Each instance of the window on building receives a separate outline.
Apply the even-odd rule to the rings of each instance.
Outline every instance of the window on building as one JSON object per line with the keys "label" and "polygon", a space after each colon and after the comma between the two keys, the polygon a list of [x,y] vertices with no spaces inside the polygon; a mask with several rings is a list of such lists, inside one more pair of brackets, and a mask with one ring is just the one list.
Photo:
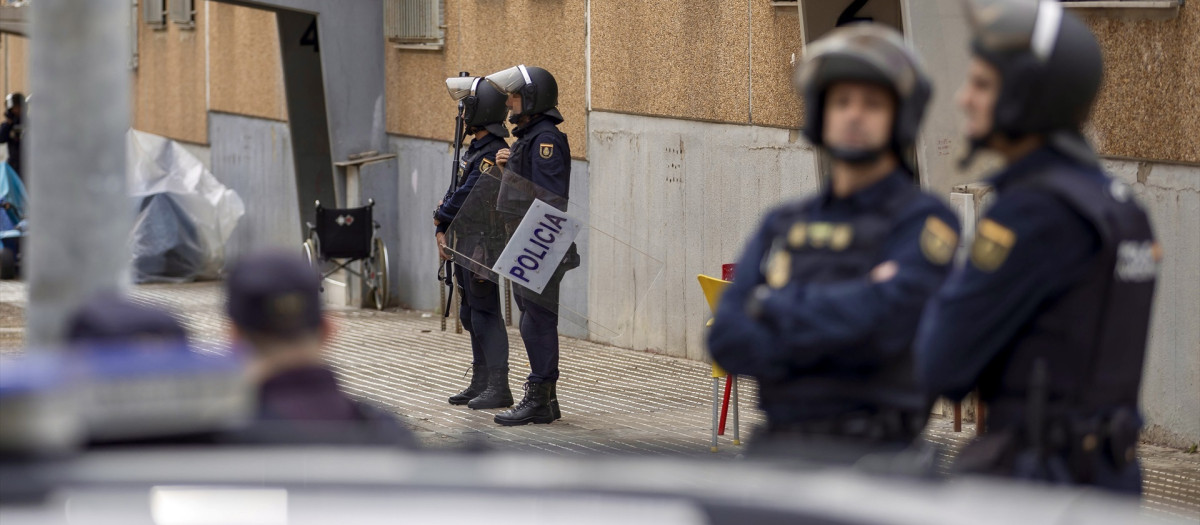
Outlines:
{"label": "window on building", "polygon": [[144,23],[157,29],[166,28],[166,14],[167,10],[166,5],[167,0],[141,0],[142,4],[142,14]]}
{"label": "window on building", "polygon": [[444,46],[445,26],[445,0],[384,0],[384,13],[385,35],[388,41],[402,48],[423,49],[440,49]]}
{"label": "window on building", "polygon": [[176,24],[190,28],[195,26],[195,0],[170,0],[169,19]]}

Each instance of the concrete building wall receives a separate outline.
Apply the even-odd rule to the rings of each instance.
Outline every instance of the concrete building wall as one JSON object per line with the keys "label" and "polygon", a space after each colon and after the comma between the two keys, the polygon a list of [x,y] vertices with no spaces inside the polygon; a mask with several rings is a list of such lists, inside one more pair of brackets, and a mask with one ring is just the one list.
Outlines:
{"label": "concrete building wall", "polygon": [[275,121],[221,113],[211,113],[211,169],[217,179],[236,192],[245,204],[245,212],[226,247],[227,260],[231,261],[253,249],[273,246],[292,247],[298,253],[302,238],[301,223],[297,206],[297,192],[291,140],[288,124]]}
{"label": "concrete building wall", "polygon": [[270,11],[248,8],[209,0],[205,5],[209,21],[209,102],[210,110],[281,121],[287,121],[287,109],[283,86],[283,70],[281,61],[279,35],[276,24],[276,14]]}
{"label": "concrete building wall", "polygon": [[1200,441],[1200,166],[1114,160],[1105,160],[1105,168],[1115,176],[1131,184],[1142,203],[1150,213],[1156,236],[1164,251],[1155,300],[1149,344],[1143,377],[1141,402],[1147,421],[1146,434],[1155,442],[1184,447]]}
{"label": "concrete building wall", "polygon": [[[814,152],[792,132],[775,128],[705,123],[594,111],[590,116],[590,209],[593,223],[612,223],[629,232],[638,246],[663,262],[660,276],[651,286],[646,275],[634,275],[620,250],[598,246],[589,253],[589,315],[614,326],[630,325],[614,343],[694,359],[706,359],[702,329],[710,314],[696,280],[696,274],[720,275],[721,264],[735,262],[747,237],[754,231],[762,214],[772,206],[817,190],[819,186]],[[613,302],[629,296],[629,286],[649,290],[635,312]]]}
{"label": "concrete building wall", "polygon": [[197,9],[194,27],[188,28],[168,21],[160,30],[147,25],[142,16],[138,17],[138,34],[139,66],[134,75],[134,106],[132,124],[134,128],[181,141],[199,144],[208,143],[206,58],[205,35],[208,22],[203,9]]}

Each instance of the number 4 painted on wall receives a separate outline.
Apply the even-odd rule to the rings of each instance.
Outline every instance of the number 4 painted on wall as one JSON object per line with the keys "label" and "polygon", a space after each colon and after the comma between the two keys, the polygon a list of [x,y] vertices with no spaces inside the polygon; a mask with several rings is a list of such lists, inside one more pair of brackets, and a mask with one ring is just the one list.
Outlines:
{"label": "number 4 painted on wall", "polygon": [[317,21],[315,17],[304,33],[301,38],[300,43],[301,46],[312,46],[315,53],[319,53],[319,42],[317,30]]}
{"label": "number 4 painted on wall", "polygon": [[839,16],[836,23],[836,27],[840,27],[849,24],[859,22],[870,22],[874,20],[870,17],[860,17],[856,16],[870,0],[854,0]]}

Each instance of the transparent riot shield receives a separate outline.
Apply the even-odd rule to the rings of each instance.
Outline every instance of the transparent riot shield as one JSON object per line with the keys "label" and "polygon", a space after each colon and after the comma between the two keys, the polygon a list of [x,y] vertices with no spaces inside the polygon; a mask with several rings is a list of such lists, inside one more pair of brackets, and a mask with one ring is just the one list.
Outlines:
{"label": "transparent riot shield", "polygon": [[[662,273],[664,264],[660,255],[641,238],[611,220],[589,210],[586,204],[566,199],[512,171],[491,165],[484,170],[448,230],[453,261],[480,278],[499,283],[510,281],[518,301],[527,308],[532,304],[557,312],[560,319],[584,327],[592,338],[615,342],[631,325],[649,291]],[[605,282],[591,282],[596,265],[603,265]]]}

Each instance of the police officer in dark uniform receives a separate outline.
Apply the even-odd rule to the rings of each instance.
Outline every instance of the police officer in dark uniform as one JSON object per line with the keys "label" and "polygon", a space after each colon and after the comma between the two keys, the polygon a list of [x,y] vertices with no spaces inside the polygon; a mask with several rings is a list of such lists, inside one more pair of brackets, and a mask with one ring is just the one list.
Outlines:
{"label": "police officer in dark uniform", "polygon": [[957,218],[940,199],[922,192],[904,156],[914,143],[932,89],[915,56],[897,31],[880,25],[866,24],[839,28],[810,46],[796,78],[808,109],[803,131],[809,140],[832,156],[832,174],[821,194],[772,209],[746,246],[733,279],[722,298],[707,340],[714,359],[730,373],[754,376],[760,385],[760,402],[769,422],[751,444],[760,455],[783,456],[821,463],[851,464],[871,453],[901,452],[922,431],[932,404],[912,378],[911,346],[923,305],[949,272],[958,237]]}
{"label": "police officer in dark uniform", "polygon": [[6,110],[4,116],[4,121],[0,126],[0,143],[6,143],[8,150],[8,158],[7,162],[20,177],[24,177],[22,170],[22,153],[21,153],[24,128],[23,121],[26,102],[25,94],[14,92],[6,96]]}
{"label": "police officer in dark uniform", "polygon": [[258,406],[256,421],[250,427],[225,438],[229,442],[276,444],[356,444],[409,446],[415,444],[412,435],[391,414],[368,403],[352,399],[343,392],[333,371],[325,362],[324,348],[331,336],[331,327],[324,317],[320,293],[320,276],[299,255],[290,251],[267,251],[246,256],[234,264],[226,279],[226,310],[233,323],[233,339],[236,346],[247,353],[250,363],[250,376],[257,386]]}
{"label": "police officer in dark uniform", "polygon": [[[550,204],[566,210],[570,186],[571,158],[567,136],[556,127],[564,120],[557,108],[558,90],[556,79],[547,71],[539,67],[520,65],[488,76],[486,80],[508,95],[509,121],[515,125],[514,134],[517,138],[511,149],[500,150],[497,154],[497,162],[512,172],[531,181],[536,187],[549,193],[540,196]],[[516,287],[516,302],[521,314],[520,329],[532,369],[525,386],[524,398],[512,409],[496,415],[493,421],[502,425],[546,424],[561,417],[556,394],[555,384],[559,376],[558,303],[559,284],[565,271],[579,265],[578,256],[573,245],[543,293],[536,295],[520,286]]]}
{"label": "police officer in dark uniform", "polygon": [[975,386],[989,407],[986,435],[963,451],[957,459],[958,470],[1061,483],[1093,485],[1130,493],[1140,492],[1140,475],[1135,449],[1140,423],[1137,402],[1160,251],[1147,216],[1125,185],[1107,176],[1080,131],[1103,79],[1100,47],[1086,26],[1056,2],[998,1],[968,2],[968,18],[973,24],[973,58],[959,98],[974,146],[995,150],[1007,160],[1007,166],[990,179],[997,197],[978,224],[967,262],[952,275],[925,312],[917,345],[917,376],[929,393],[961,398]]}
{"label": "police officer in dark uniform", "polygon": [[[509,342],[501,311],[499,287],[496,283],[462,266],[455,265],[455,275],[461,299],[460,316],[464,328],[470,333],[473,359],[472,380],[466,389],[448,399],[451,405],[466,405],[473,409],[505,408],[513,405],[513,400],[508,381]],[[446,195],[435,212],[436,237],[440,256],[446,261],[451,257],[446,249],[446,231],[476,185],[483,170],[488,170],[496,164],[496,152],[508,147],[503,137],[509,136],[504,121],[507,115],[506,96],[480,77],[454,77],[446,80],[451,96],[462,101],[464,122],[467,134],[473,137],[465,155],[460,162],[457,187]],[[484,247],[486,232],[467,234],[456,240],[455,249],[468,257],[478,257]]]}

